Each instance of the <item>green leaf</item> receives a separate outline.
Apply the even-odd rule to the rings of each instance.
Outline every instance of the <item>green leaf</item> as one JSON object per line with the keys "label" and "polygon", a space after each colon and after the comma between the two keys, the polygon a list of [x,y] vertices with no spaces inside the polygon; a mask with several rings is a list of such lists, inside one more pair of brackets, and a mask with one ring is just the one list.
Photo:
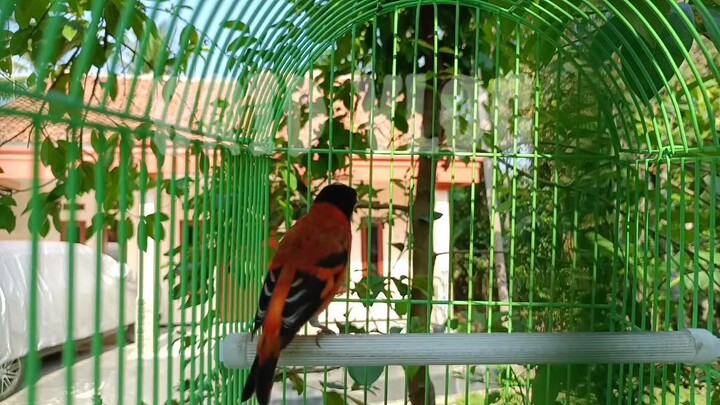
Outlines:
{"label": "green leaf", "polygon": [[412,365],[414,366],[404,366],[406,377],[407,380],[411,380],[417,373],[418,372],[420,367],[416,366]]}
{"label": "green leaf", "polygon": [[511,208],[513,200],[512,199],[508,199],[496,207],[496,212],[501,213],[507,212]]}
{"label": "green leaf", "polygon": [[[594,232],[587,232],[586,237],[589,242],[593,244],[597,241],[598,247],[603,251],[609,256],[615,255],[614,243],[598,233]],[[617,254],[620,254],[619,250]]]}
{"label": "green leaf", "polygon": [[[704,33],[713,43],[717,49],[720,49],[720,9],[709,7],[707,7],[707,13],[699,8],[697,10],[701,13],[704,23],[703,22]],[[714,26],[711,24],[714,23]]]}
{"label": "green leaf", "polygon": [[163,98],[166,102],[169,102],[174,94],[177,86],[177,78],[176,76],[172,76],[167,80],[163,86],[162,90],[162,94]]}
{"label": "green leaf", "polygon": [[9,76],[12,76],[13,72],[13,64],[12,57],[8,56],[7,57],[0,59],[0,70]]}
{"label": "green leaf", "polygon": [[370,273],[367,278],[363,278],[360,282],[356,284],[355,289],[356,293],[361,300],[362,298],[364,306],[371,306],[380,293],[384,291],[385,287],[384,278],[376,274]]}
{"label": "green leaf", "polygon": [[106,226],[105,217],[106,216],[102,213],[99,212],[95,214],[91,220],[91,223],[89,227],[87,227],[86,232],[86,238],[89,239],[95,234],[97,227],[101,225],[100,222],[103,221],[103,222],[102,226]]}
{"label": "green leaf", "polygon": [[500,402],[502,399],[501,393],[498,391],[493,391],[489,393],[488,398],[489,403],[493,404],[496,403]]}
{"label": "green leaf", "polygon": [[720,252],[714,252],[714,258],[713,256],[711,261],[711,252],[706,250],[697,250],[696,253],[701,261],[703,261],[709,264],[711,263],[715,263],[716,261],[720,259]]}
{"label": "green leaf", "polygon": [[294,193],[297,189],[298,183],[297,176],[295,176],[295,173],[286,168],[286,169],[281,171],[281,175],[283,179],[283,180],[290,191]]}
{"label": "green leaf", "polygon": [[408,295],[409,290],[409,286],[408,284],[404,282],[404,280],[396,278],[392,278],[392,280],[399,294],[404,297]]}
{"label": "green leaf", "polygon": [[186,25],[181,32],[181,38],[187,38],[186,40],[189,44],[194,45],[198,43],[199,43],[199,35],[197,31],[193,25],[191,24]]}
{"label": "green leaf", "polygon": [[159,227],[160,232],[159,236],[155,234],[156,230],[156,221],[160,221],[160,222],[169,220],[169,218],[166,214],[159,212],[153,214],[149,214],[144,217],[145,222],[147,227],[146,232],[147,236],[157,241],[164,239],[165,234],[164,225]]}
{"label": "green leaf", "polygon": [[427,296],[430,296],[429,292],[432,288],[432,285],[428,276],[420,275],[414,275],[411,281],[412,285],[412,290],[416,290],[421,292]]}
{"label": "green leaf", "polygon": [[417,39],[416,41],[419,46],[422,47],[423,47],[431,51],[434,51],[435,49],[433,45],[426,41],[422,39]]}
{"label": "green leaf", "polygon": [[112,72],[108,74],[107,81],[101,83],[102,88],[107,92],[112,100],[116,100],[118,93],[118,84],[117,75]]}
{"label": "green leaf", "polygon": [[49,166],[52,159],[52,155],[54,150],[54,146],[49,138],[45,138],[41,144],[40,155],[40,159],[44,166]]}
{"label": "green leaf", "polygon": [[78,168],[80,180],[80,185],[78,190],[78,194],[85,194],[96,189],[95,179],[96,171],[96,167],[95,163],[89,162],[82,162]]}
{"label": "green leaf", "polygon": [[[435,212],[435,210],[432,214],[432,221],[434,221],[442,217],[443,214],[438,212]],[[431,222],[430,217],[429,215],[422,215],[420,218],[420,220],[427,222]]]}
{"label": "green leaf", "polygon": [[64,26],[62,32],[62,36],[69,41],[72,41],[78,33],[77,29],[72,26],[68,24]]}
{"label": "green leaf", "polygon": [[345,402],[343,397],[344,396],[339,393],[335,391],[330,391],[325,394],[325,405],[345,405]]}
{"label": "green leaf", "polygon": [[298,374],[294,373],[288,373],[287,376],[288,379],[291,383],[297,394],[300,395],[304,392],[304,385],[305,385],[303,380]]}
{"label": "green leaf", "polygon": [[[377,195],[383,189],[376,189],[371,186],[372,185],[366,184],[361,183],[355,187],[357,194],[358,201],[359,200],[368,195],[370,200],[376,197]],[[335,145],[336,147],[341,146],[339,145]]]}
{"label": "green leaf", "polygon": [[[0,201],[0,230],[5,230],[9,233],[11,233],[15,230],[16,224],[16,216],[11,207],[10,204],[7,204]],[[12,205],[15,205],[15,201],[12,199]]]}
{"label": "green leaf", "polygon": [[47,195],[47,203],[53,203],[58,202],[62,197],[66,195],[67,190],[66,183],[62,182],[57,182],[55,187]]}
{"label": "green leaf", "polygon": [[246,47],[258,41],[256,38],[250,35],[243,35],[234,39],[227,47],[227,52],[233,52]]}
{"label": "green leaf", "polygon": [[37,74],[33,72],[33,73],[29,75],[26,81],[26,85],[31,88],[35,86],[37,82]]}
{"label": "green leaf", "polygon": [[67,147],[70,143],[67,141],[58,141],[57,147],[55,147],[50,139],[46,138],[41,144],[40,157],[41,161],[46,167],[49,166],[55,178],[60,180],[65,179],[66,160],[68,152]]}
{"label": "green leaf", "polygon": [[95,130],[94,129],[91,133],[91,147],[92,145],[94,151],[99,151],[99,139],[101,135],[100,135],[99,131]]}
{"label": "green leaf", "polygon": [[409,304],[406,302],[396,302],[393,307],[393,309],[396,313],[398,316],[403,317],[408,314],[409,310]]}
{"label": "green leaf", "polygon": [[340,382],[336,382],[330,381],[326,383],[320,380],[320,384],[329,389],[343,390],[345,389],[345,385],[344,385]]}
{"label": "green leaf", "polygon": [[215,319],[215,310],[211,310],[206,314],[201,323],[201,330],[206,333],[213,324]]}
{"label": "green leaf", "polygon": [[165,138],[158,133],[156,133],[153,139],[150,143],[150,147],[157,161],[159,167],[163,166],[165,159],[165,154],[167,146],[165,140]]}
{"label": "green leaf", "polygon": [[155,234],[156,230],[155,227],[156,221],[164,221],[170,219],[167,215],[159,212],[146,215],[141,218],[138,224],[138,230],[139,234],[138,241],[138,246],[143,252],[147,250],[147,239],[151,238],[156,241],[163,240],[165,235],[165,231],[163,226],[160,226],[160,231],[159,236]]}
{"label": "green leaf", "polygon": [[33,19],[37,22],[45,12],[49,6],[49,0],[25,0],[21,1],[16,1],[15,14],[15,20],[22,28],[29,24],[31,19]]}
{"label": "green leaf", "polygon": [[[679,67],[684,59],[683,51],[689,51],[694,41],[692,32],[686,25],[673,7],[667,17],[668,22],[682,43],[677,44],[670,32],[664,28],[659,36],[661,40],[661,44],[648,44],[650,54],[640,47],[624,48],[621,53],[623,61],[622,70],[627,80],[628,87],[639,97],[645,97],[649,100],[653,99],[657,93],[665,87],[666,83],[674,77],[675,73],[673,69]],[[693,24],[695,19],[692,9],[687,3],[677,4]],[[665,54],[663,47],[667,47],[670,59]],[[655,67],[653,63],[657,63],[659,70]]]}
{"label": "green leaf", "polygon": [[17,204],[14,198],[10,195],[3,195],[5,196],[0,196],[0,205],[9,206],[17,206]]}
{"label": "green leaf", "polygon": [[539,405],[553,405],[556,403],[556,399],[560,391],[561,384],[565,381],[566,369],[559,366],[554,366],[551,371],[551,366],[546,365],[542,365],[538,367],[532,383],[532,393],[533,403]]}
{"label": "green leaf", "polygon": [[348,372],[351,378],[358,384],[365,387],[371,386],[374,382],[378,380],[384,371],[384,367],[380,366],[374,366],[362,367],[348,367]]}
{"label": "green leaf", "polygon": [[398,113],[397,112],[393,118],[393,123],[398,130],[406,134],[409,130],[409,125],[404,115]]}
{"label": "green leaf", "polygon": [[173,287],[171,294],[172,299],[176,300],[182,298],[182,295],[183,297],[181,286],[182,288],[182,284],[179,283]]}
{"label": "green leaf", "polygon": [[592,41],[588,47],[587,57],[591,64],[597,67],[609,59],[612,54],[618,50],[623,44],[622,38],[631,41],[630,44],[636,43],[637,37],[631,29],[617,16],[613,16],[601,27],[596,30],[593,35]]}
{"label": "green leaf", "polygon": [[403,243],[392,243],[391,246],[394,247],[399,250],[402,251],[405,249],[405,244]]}
{"label": "green leaf", "polygon": [[117,7],[114,2],[111,1],[106,3],[105,7],[103,9],[103,16],[106,22],[106,31],[113,35],[115,35],[117,32],[118,23],[120,19],[120,13]]}
{"label": "green leaf", "polygon": [[460,320],[456,318],[451,318],[446,321],[446,323],[448,328],[452,330],[457,330],[460,325]]}
{"label": "green leaf", "polygon": [[153,125],[154,124],[147,122],[140,124],[136,127],[135,126],[134,134],[137,139],[144,140],[148,138],[154,134]]}
{"label": "green leaf", "polygon": [[[697,272],[686,274],[684,278],[685,283],[685,288],[689,290],[695,290],[706,291],[710,288],[711,282],[710,277],[708,272],[704,271],[697,271]],[[718,284],[718,275],[716,272],[715,277],[715,283]],[[697,276],[697,284],[695,280]]]}
{"label": "green leaf", "polygon": [[[127,239],[131,239],[134,235],[134,227],[131,218],[126,218],[124,222],[125,223],[124,228],[125,226],[126,237]],[[119,225],[119,227],[121,226],[123,225]],[[118,231],[120,231],[119,228]]]}
{"label": "green leaf", "polygon": [[22,55],[27,53],[30,51],[29,46],[30,37],[33,32],[31,28],[24,28],[26,29],[21,29],[12,34],[10,38],[10,44],[9,50],[12,55]]}
{"label": "green leaf", "polygon": [[352,322],[346,321],[344,323],[336,321],[335,323],[338,329],[341,334],[347,333],[352,334],[365,334],[368,332],[363,328],[355,326]]}
{"label": "green leaf", "polygon": [[248,27],[245,23],[239,20],[229,20],[225,22],[223,26],[230,29],[234,30],[243,31],[247,31]]}

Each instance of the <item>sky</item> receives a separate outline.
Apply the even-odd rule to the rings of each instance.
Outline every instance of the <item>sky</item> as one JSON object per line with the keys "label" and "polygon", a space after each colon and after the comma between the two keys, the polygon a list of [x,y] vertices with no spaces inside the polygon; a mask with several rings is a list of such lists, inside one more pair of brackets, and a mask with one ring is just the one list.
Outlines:
{"label": "sky", "polygon": [[[239,20],[245,23],[248,27],[249,32],[258,37],[265,33],[271,25],[277,22],[282,13],[282,9],[289,9],[289,4],[282,0],[219,0],[215,1],[191,0],[171,0],[160,3],[162,8],[168,9],[170,5],[183,6],[180,15],[182,20],[191,21],[198,30],[217,43],[220,48],[224,48],[230,30],[223,28],[224,22],[230,20]],[[211,75],[217,64],[217,58],[228,59],[221,53],[221,49],[213,49],[207,62],[198,63],[198,65],[190,75],[195,77]],[[171,17],[166,13],[155,22],[160,25],[166,21],[170,21]],[[142,0],[147,6],[158,5],[157,0]],[[206,63],[211,64],[208,73],[203,73]],[[177,36],[181,32],[182,27],[178,26],[176,30]],[[233,37],[239,34],[233,33]]]}

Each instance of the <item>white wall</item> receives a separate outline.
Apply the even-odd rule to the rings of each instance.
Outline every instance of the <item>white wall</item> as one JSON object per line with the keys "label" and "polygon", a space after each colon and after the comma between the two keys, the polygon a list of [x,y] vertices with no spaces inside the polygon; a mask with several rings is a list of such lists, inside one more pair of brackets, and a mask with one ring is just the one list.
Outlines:
{"label": "white wall", "polygon": [[[346,320],[345,315],[349,310],[349,321],[365,326],[365,319],[369,320],[368,330],[377,329],[382,332],[387,332],[388,326],[404,325],[405,319],[400,318],[387,304],[388,298],[393,300],[402,298],[393,286],[393,297],[386,297],[383,293],[376,298],[376,302],[369,309],[359,302],[345,303],[346,293],[339,296],[339,302],[332,303],[324,315],[319,316],[323,325],[327,318],[329,325]],[[395,217],[393,225],[385,224],[383,231],[384,254],[383,256],[384,276],[398,278],[410,276],[411,265],[407,247],[401,252],[389,243],[406,242],[408,223]],[[435,210],[444,215],[433,223],[434,249],[436,253],[447,252],[449,248],[450,230],[450,221],[448,191],[438,190],[435,197]],[[355,216],[350,269],[351,287],[362,279],[362,262],[361,233],[357,228],[363,216],[367,215],[367,211],[358,211]],[[434,299],[448,299],[449,289],[449,255],[438,255],[434,269]],[[444,323],[447,316],[447,307],[433,306],[432,323]],[[389,200],[389,185],[374,181],[373,187],[383,189],[376,200],[384,202]],[[393,203],[407,205],[408,201],[399,188],[394,186]],[[387,215],[387,210],[373,210],[373,217]],[[350,299],[360,299],[357,295],[351,294]]]}

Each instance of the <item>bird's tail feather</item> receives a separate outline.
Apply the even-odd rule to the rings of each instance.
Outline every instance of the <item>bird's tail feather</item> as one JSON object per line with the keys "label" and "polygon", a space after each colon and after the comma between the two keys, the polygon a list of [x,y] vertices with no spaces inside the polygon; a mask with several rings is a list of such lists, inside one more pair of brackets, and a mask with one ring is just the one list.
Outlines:
{"label": "bird's tail feather", "polygon": [[252,365],[244,386],[241,399],[241,402],[244,402],[250,399],[255,391],[255,387],[257,379],[257,375],[258,357],[256,356]]}
{"label": "bird's tail feather", "polygon": [[278,357],[272,356],[268,357],[261,365],[257,356],[256,356],[247,378],[242,394],[241,403],[250,399],[254,393],[260,405],[268,405],[270,401],[271,393],[274,382],[275,371],[278,361]]}
{"label": "bird's tail feather", "polygon": [[268,405],[270,401],[271,393],[274,382],[276,368],[278,361],[278,357],[272,356],[267,358],[263,364],[259,364],[257,370],[257,378],[255,386],[255,392],[259,405]]}

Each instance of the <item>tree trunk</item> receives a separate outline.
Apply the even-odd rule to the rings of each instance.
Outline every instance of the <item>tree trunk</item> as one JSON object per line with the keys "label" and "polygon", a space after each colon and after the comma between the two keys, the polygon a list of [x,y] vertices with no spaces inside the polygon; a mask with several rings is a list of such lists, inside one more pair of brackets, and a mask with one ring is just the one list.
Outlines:
{"label": "tree trunk", "polygon": [[[434,192],[433,186],[434,182],[433,174],[437,165],[435,160],[427,156],[420,156],[419,161],[412,224],[413,246],[412,273],[414,285],[421,288],[413,288],[411,294],[413,300],[429,300],[432,296],[433,279],[429,277],[434,266],[435,258],[432,235],[430,231],[430,223],[433,219],[432,213],[431,198]],[[435,92],[432,86],[432,79],[429,79],[429,86],[423,90],[424,101],[423,108],[422,136],[432,145],[433,134],[439,138],[439,107],[439,103],[432,102],[439,99],[440,84]],[[409,368],[416,371],[409,376],[409,397],[412,405],[435,405],[435,394],[432,381],[428,379],[428,367]],[[429,315],[431,311],[431,303],[426,304],[412,304],[408,328],[409,332],[429,332]],[[424,39],[430,43],[434,43],[434,11],[432,5],[422,6],[420,13],[419,37]],[[426,55],[422,71],[429,72],[434,72],[434,60],[433,55]],[[415,284],[415,280],[426,280],[428,285],[421,285]]]}
{"label": "tree trunk", "polygon": [[[428,300],[432,298],[432,281],[430,277],[430,271],[434,266],[434,255],[430,222],[426,219],[431,218],[432,208],[430,204],[430,199],[433,192],[432,183],[432,166],[435,164],[431,158],[425,157],[420,157],[416,190],[416,195],[414,203],[413,234],[414,239],[413,254],[413,284],[419,287],[412,289],[412,299],[416,301]],[[427,367],[419,367],[410,380],[409,387],[410,400],[413,405],[434,404],[434,388],[431,381],[428,381],[428,394],[426,402],[426,383]],[[429,332],[428,316],[431,311],[431,303],[426,304],[412,304],[410,325],[409,330],[413,332]],[[415,280],[427,280],[427,285],[416,284]]]}
{"label": "tree trunk", "polygon": [[[500,213],[496,212],[489,220],[493,227],[494,239],[494,253],[495,275],[496,284],[498,293],[497,300],[503,302],[509,302],[508,278],[504,254],[504,246],[502,228]],[[494,192],[493,187],[493,160],[489,158],[483,158],[482,163],[488,211],[489,215],[492,215],[493,197]],[[499,310],[504,312],[509,310],[509,305],[502,305]]]}

